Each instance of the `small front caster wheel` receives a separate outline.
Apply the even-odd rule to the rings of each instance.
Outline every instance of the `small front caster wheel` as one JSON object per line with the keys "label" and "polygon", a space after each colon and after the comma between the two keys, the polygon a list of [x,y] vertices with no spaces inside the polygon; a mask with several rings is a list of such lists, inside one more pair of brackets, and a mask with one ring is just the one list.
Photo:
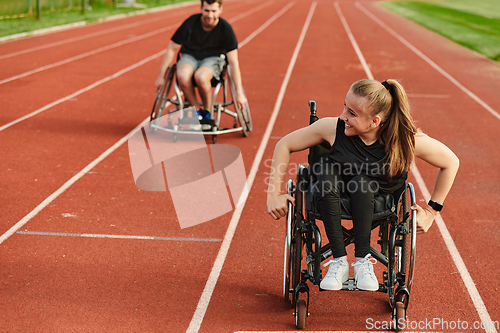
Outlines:
{"label": "small front caster wheel", "polygon": [[396,302],[394,310],[395,311],[395,315],[394,319],[395,321],[394,325],[396,332],[400,332],[404,331],[406,324],[406,310],[404,305],[403,302]]}
{"label": "small front caster wheel", "polygon": [[304,329],[306,325],[307,312],[307,308],[306,301],[301,299],[297,301],[296,310],[296,325],[297,329]]}

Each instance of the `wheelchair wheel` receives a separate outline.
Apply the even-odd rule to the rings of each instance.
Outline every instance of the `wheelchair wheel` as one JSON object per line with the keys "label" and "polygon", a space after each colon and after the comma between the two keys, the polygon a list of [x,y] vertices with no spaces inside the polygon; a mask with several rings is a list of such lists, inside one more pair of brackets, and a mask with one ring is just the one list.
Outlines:
{"label": "wheelchair wheel", "polygon": [[283,296],[286,301],[290,301],[292,308],[296,309],[297,303],[297,296],[296,289],[301,281],[301,272],[302,258],[303,240],[302,233],[300,229],[300,217],[301,213],[299,208],[302,204],[302,192],[298,190],[296,186],[294,186],[292,180],[288,180],[288,194],[295,198],[295,206],[288,202],[287,227],[287,233],[285,237],[284,256],[283,289]]}
{"label": "wheelchair wheel", "polygon": [[307,181],[305,175],[308,171],[301,164],[297,175],[296,184],[293,191],[295,202],[293,209],[291,231],[292,238],[291,239],[291,278],[292,307],[295,308],[298,301],[299,292],[302,275],[302,259],[303,251],[306,240],[302,227],[304,202],[304,196],[303,189],[306,188],[305,183]]}
{"label": "wheelchair wheel", "polygon": [[[285,236],[284,255],[283,290],[283,296],[286,301],[290,301],[290,287],[291,263],[291,259],[292,255],[291,250],[291,233],[293,221],[293,206],[289,201],[288,205],[287,224],[287,232]],[[287,186],[288,184],[288,194],[291,195],[293,194],[293,184],[292,180],[289,180]]]}
{"label": "wheelchair wheel", "polygon": [[[296,217],[296,210],[291,203],[289,203],[288,226],[289,231],[287,234],[285,246],[284,271],[284,296],[285,300],[290,301],[292,308],[296,308],[297,298],[296,288],[301,281],[301,275],[302,253],[303,244],[302,235],[300,231],[300,226]],[[296,206],[298,200],[296,196]]]}
{"label": "wheelchair wheel", "polygon": [[308,311],[306,301],[301,299],[297,301],[296,310],[296,325],[297,329],[304,329],[306,325],[307,311]]}
{"label": "wheelchair wheel", "polygon": [[[410,207],[415,204],[415,198],[413,186],[410,182],[401,196],[398,206],[398,220],[397,224],[391,227],[389,238],[389,251],[388,278],[389,300],[390,305],[394,308],[393,319],[402,313],[405,315],[413,282],[413,277],[416,246],[416,211],[411,211]],[[403,310],[400,309],[403,305]]]}
{"label": "wheelchair wheel", "polygon": [[175,75],[176,65],[174,64],[168,68],[164,76],[165,82],[162,86],[158,91],[156,97],[151,114],[150,118],[150,122],[161,117],[163,113],[168,97],[173,81],[174,73]]}
{"label": "wheelchair wheel", "polygon": [[286,301],[290,301],[290,274],[291,260],[290,248],[288,244],[288,239],[289,241],[288,235],[285,236],[284,257],[284,265],[283,286],[283,296]]}
{"label": "wheelchair wheel", "polygon": [[405,305],[401,302],[396,302],[396,304],[393,310],[393,326],[396,332],[400,332],[404,330],[406,326],[406,312]]}
{"label": "wheelchair wheel", "polygon": [[238,120],[242,129],[244,136],[248,136],[250,131],[252,130],[252,125],[250,109],[247,101],[244,106],[241,110],[236,101],[236,89],[231,73],[231,69],[229,65],[227,68],[229,80],[230,89],[231,93],[231,97],[237,114]]}

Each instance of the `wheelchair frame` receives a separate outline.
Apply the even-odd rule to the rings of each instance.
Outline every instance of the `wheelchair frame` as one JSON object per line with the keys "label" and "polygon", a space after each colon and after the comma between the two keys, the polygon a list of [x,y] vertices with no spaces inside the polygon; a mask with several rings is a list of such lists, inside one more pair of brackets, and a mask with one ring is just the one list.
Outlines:
{"label": "wheelchair frame", "polygon": [[[307,168],[300,164],[295,184],[291,179],[287,182],[288,194],[295,198],[295,206],[288,202],[287,233],[285,239],[283,291],[284,299],[292,304],[297,328],[302,329],[306,327],[306,319],[309,315],[309,291],[308,281],[319,287],[322,278],[321,263],[331,255],[329,244],[321,246],[321,233],[315,221],[322,218],[311,209],[312,194],[310,190],[313,179]],[[370,254],[387,267],[387,271],[383,273],[383,284],[379,284],[379,291],[388,293],[389,299],[389,304],[392,309],[392,325],[397,332],[405,329],[406,319],[406,311],[413,282],[413,276],[416,246],[416,212],[411,210],[411,206],[416,204],[413,185],[407,182],[398,202],[388,215],[372,221],[372,230],[379,226],[379,231],[381,252],[370,246]],[[353,229],[347,229],[342,225],[345,246],[354,242],[354,236]],[[310,101],[310,124],[319,119],[316,115],[316,105],[314,101]],[[350,278],[343,285],[342,290],[356,290],[354,278]],[[317,153],[313,146],[309,151],[309,162],[313,160],[311,155]],[[342,219],[352,219],[343,216]]]}
{"label": "wheelchair frame", "polygon": [[[177,84],[176,75],[176,64],[170,65],[165,74],[165,84],[158,90],[151,114],[150,119],[150,128],[154,130],[160,130],[172,133],[174,134],[174,143],[178,138],[178,134],[200,134],[200,129],[192,129],[192,125],[197,126],[200,122],[204,133],[212,135],[212,142],[217,143],[217,135],[235,132],[242,131],[244,136],[248,136],[252,128],[252,121],[249,107],[247,102],[242,110],[234,100],[236,95],[236,89],[235,84],[231,75],[231,67],[226,63],[218,81],[215,77],[212,81],[213,92],[212,101],[210,108],[211,119],[198,121],[192,118],[196,116],[196,108],[189,105],[189,102],[183,100],[181,91]],[[234,117],[234,123],[233,128],[220,128],[221,115],[224,113]],[[167,110],[168,120],[167,126],[160,126],[159,119],[164,115],[165,111],[169,105],[173,105],[175,109]],[[179,118],[176,124],[172,123],[171,115],[179,111]],[[217,102],[216,99],[221,89],[223,93],[223,102]],[[229,85],[232,100],[228,100],[228,96],[227,89]],[[173,85],[175,95],[171,96],[169,95]],[[184,129],[184,125],[188,125],[190,129]],[[232,106],[234,111],[228,108]],[[215,113],[218,115],[214,118]]]}

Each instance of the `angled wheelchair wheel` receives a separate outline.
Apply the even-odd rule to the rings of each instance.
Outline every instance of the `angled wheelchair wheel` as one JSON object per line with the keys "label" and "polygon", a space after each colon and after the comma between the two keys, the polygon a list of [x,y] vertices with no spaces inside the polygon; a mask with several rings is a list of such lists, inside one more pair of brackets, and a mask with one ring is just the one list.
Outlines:
{"label": "angled wheelchair wheel", "polygon": [[162,86],[157,92],[156,98],[153,107],[150,117],[150,122],[152,122],[156,119],[159,119],[163,114],[166,103],[168,100],[168,96],[173,83],[173,79],[175,74],[176,68],[176,64],[172,64],[167,70],[164,77],[165,82]]}
{"label": "angled wheelchair wheel", "polygon": [[393,320],[403,313],[406,317],[406,309],[408,305],[409,297],[412,287],[415,261],[416,241],[416,211],[411,211],[410,207],[415,204],[415,197],[413,185],[409,182],[398,203],[398,220],[396,224],[391,226],[389,234],[389,253],[388,276],[389,302],[393,310]]}
{"label": "angled wheelchair wheel", "polygon": [[244,136],[248,136],[252,129],[252,125],[250,109],[247,101],[242,109],[239,107],[236,101],[236,88],[231,74],[231,70],[230,66],[227,67],[231,96],[232,102],[234,106],[235,112],[236,110],[238,120],[243,132]]}

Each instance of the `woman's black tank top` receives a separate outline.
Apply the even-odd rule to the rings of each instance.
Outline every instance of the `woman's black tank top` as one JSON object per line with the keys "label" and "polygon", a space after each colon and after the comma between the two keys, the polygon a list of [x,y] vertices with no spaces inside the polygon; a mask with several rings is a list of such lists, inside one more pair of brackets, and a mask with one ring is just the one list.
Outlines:
{"label": "woman's black tank top", "polygon": [[402,186],[407,178],[407,171],[397,177],[390,177],[389,174],[390,167],[385,150],[385,146],[378,141],[370,145],[366,145],[359,136],[345,136],[345,122],[339,118],[337,124],[336,136],[335,141],[329,152],[328,160],[336,165],[341,172],[342,176],[350,178],[357,175],[363,175],[367,176],[371,179],[378,182],[380,189],[385,192],[392,192]]}

